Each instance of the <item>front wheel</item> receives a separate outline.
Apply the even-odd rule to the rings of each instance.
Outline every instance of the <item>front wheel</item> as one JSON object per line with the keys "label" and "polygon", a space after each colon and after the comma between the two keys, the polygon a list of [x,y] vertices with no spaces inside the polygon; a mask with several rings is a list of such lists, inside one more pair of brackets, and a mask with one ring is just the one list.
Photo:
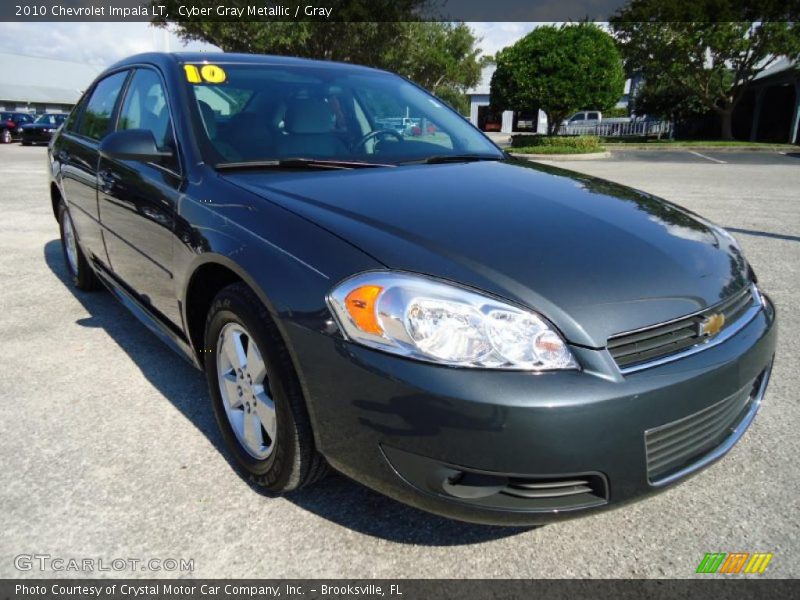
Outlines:
{"label": "front wheel", "polygon": [[243,283],[236,283],[223,289],[215,298],[207,318],[205,334],[204,364],[215,417],[226,445],[240,468],[251,482],[272,492],[285,492],[313,483],[327,472],[327,463],[315,449],[310,421],[298,379],[283,341],[268,312],[253,291]]}
{"label": "front wheel", "polygon": [[66,206],[62,203],[59,208],[59,220],[62,250],[67,269],[74,285],[84,291],[92,291],[100,288],[100,283],[80,247],[71,217]]}

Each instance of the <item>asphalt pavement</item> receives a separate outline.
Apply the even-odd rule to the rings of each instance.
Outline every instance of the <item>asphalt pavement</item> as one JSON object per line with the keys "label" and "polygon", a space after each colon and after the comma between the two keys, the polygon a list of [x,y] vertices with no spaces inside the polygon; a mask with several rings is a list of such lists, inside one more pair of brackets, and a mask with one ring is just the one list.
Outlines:
{"label": "asphalt pavement", "polygon": [[534,529],[475,526],[433,516],[399,504],[338,475],[288,497],[267,497],[252,490],[231,467],[214,424],[202,375],[165,347],[107,293],[77,293],[68,284],[47,190],[45,149],[0,145],[0,366],[0,577],[80,576],[86,573],[18,570],[13,559],[22,554],[45,554],[60,558],[193,560],[193,571],[172,572],[133,570],[88,573],[100,576],[289,577],[691,577],[706,552],[771,552],[775,555],[763,577],[800,577],[800,479],[797,466],[800,453],[800,341],[800,159],[783,155],[766,163],[726,153],[719,161],[621,153],[605,160],[557,164],[625,183],[668,198],[732,229],[778,308],[780,324],[779,348],[771,384],[759,416],[740,444],[722,461],[684,483],[647,500],[617,510]]}
{"label": "asphalt pavement", "polygon": [[659,150],[645,150],[629,149],[612,145],[605,146],[611,153],[610,160],[622,162],[640,162],[702,164],[708,162],[716,164],[747,165],[761,165],[765,166],[780,165],[800,167],[800,147],[796,152],[792,151],[740,150],[697,148],[688,147],[681,149]]}

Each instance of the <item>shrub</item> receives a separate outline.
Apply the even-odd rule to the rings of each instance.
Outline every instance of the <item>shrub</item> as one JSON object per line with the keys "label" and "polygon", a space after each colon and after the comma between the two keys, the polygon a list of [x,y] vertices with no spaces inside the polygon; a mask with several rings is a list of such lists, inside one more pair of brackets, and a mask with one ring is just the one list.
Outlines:
{"label": "shrub", "polygon": [[512,135],[511,148],[535,148],[552,147],[571,148],[581,152],[601,151],[600,138],[597,136],[555,136],[533,135]]}
{"label": "shrub", "polygon": [[522,155],[527,154],[541,155],[560,154],[591,154],[597,152],[602,152],[604,148],[599,148],[588,150],[565,146],[540,146],[536,147],[527,147],[517,148],[513,150],[514,153]]}

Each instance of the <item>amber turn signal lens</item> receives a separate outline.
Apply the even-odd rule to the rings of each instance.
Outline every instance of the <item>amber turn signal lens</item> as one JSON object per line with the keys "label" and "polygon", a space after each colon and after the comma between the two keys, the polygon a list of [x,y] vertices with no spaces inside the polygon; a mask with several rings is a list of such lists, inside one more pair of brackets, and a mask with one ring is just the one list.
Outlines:
{"label": "amber turn signal lens", "polygon": [[345,297],[345,306],[348,313],[358,328],[365,332],[377,335],[381,335],[384,332],[378,321],[376,309],[376,301],[383,288],[379,286],[369,285],[364,285],[353,290]]}

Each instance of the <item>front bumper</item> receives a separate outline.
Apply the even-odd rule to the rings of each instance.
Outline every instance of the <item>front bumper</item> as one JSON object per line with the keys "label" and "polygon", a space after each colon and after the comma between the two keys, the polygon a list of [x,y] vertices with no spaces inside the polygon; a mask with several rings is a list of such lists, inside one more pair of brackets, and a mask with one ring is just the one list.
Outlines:
{"label": "front bumper", "polygon": [[[726,342],[676,361],[623,376],[606,350],[572,348],[584,370],[580,372],[530,373],[447,368],[408,360],[363,348],[338,338],[288,323],[287,331],[309,403],[318,448],[334,467],[364,484],[401,501],[438,514],[467,521],[507,525],[536,524],[625,503],[653,493],[720,458],[736,442],[754,416],[766,387],[777,341],[774,308],[769,300],[755,318]],[[681,430],[688,416],[699,414],[707,423],[709,414],[723,413],[729,416],[722,436],[687,464],[677,463],[672,470],[653,475],[645,438],[676,422]],[[568,485],[588,487],[590,491],[566,499],[552,492]],[[498,488],[487,495],[487,487]]]}
{"label": "front bumper", "polygon": [[53,133],[49,132],[23,130],[21,137],[21,141],[25,143],[36,144],[49,143],[52,137]]}

